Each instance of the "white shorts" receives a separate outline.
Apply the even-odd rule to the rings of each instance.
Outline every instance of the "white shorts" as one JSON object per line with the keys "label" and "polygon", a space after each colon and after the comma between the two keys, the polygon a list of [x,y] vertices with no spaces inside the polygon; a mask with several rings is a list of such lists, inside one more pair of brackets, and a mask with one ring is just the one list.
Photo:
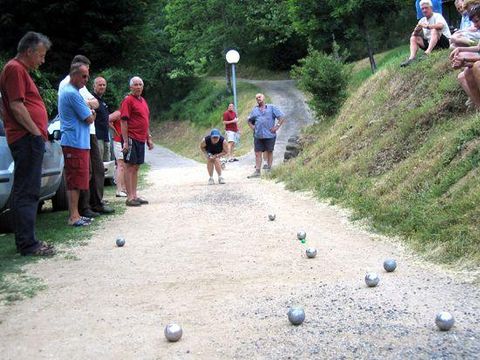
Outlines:
{"label": "white shorts", "polygon": [[238,139],[238,133],[233,131],[228,131],[227,129],[226,134],[227,142],[233,142],[237,143]]}
{"label": "white shorts", "polygon": [[113,143],[114,155],[116,160],[122,160],[124,159],[122,149],[123,148],[121,142],[114,141]]}

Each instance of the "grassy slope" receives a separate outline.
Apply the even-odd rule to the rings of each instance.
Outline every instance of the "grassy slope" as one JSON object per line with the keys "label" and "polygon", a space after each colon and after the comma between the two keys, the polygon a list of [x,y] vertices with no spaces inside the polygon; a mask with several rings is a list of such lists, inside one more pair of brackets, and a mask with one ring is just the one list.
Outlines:
{"label": "grassy slope", "polygon": [[[224,126],[222,122],[223,113],[226,109],[228,101],[231,101],[231,96],[225,94],[225,82],[221,80],[203,80],[202,88],[193,90],[190,96],[177,105],[184,109],[190,109],[187,113],[181,114],[179,120],[155,121],[152,127],[155,141],[181,155],[200,161],[205,161],[199,149],[200,140],[215,126],[224,133]],[[237,85],[239,127],[241,131],[241,144],[234,152],[238,156],[245,154],[252,148],[252,133],[246,122],[249,112],[255,104],[255,95],[259,90],[256,86],[240,81]],[[207,94],[200,96],[208,82],[212,86]],[[173,111],[167,119],[176,115]]]}
{"label": "grassy slope", "polygon": [[401,49],[389,53],[384,67],[374,75],[367,78],[364,64],[354,70],[351,94],[336,118],[319,122],[305,131],[307,147],[300,157],[275,171],[274,175],[285,181],[291,189],[311,189],[319,196],[354,209],[354,218],[368,219],[374,228],[388,234],[402,235],[411,246],[435,261],[476,265],[480,264],[480,230],[478,220],[480,213],[480,183],[478,179],[478,167],[480,159],[480,117],[466,110],[464,104],[466,97],[456,82],[456,73],[449,68],[446,51],[436,53],[427,60],[404,69],[398,66],[407,53]]}

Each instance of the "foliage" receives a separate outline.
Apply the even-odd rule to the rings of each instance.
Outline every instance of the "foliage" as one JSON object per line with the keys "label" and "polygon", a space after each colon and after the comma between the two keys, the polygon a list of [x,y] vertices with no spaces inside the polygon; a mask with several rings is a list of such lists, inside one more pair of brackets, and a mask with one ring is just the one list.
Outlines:
{"label": "foliage", "polygon": [[[184,156],[200,161],[205,160],[199,150],[199,144],[202,137],[209,133],[212,128],[216,127],[223,131],[222,115],[226,108],[228,103],[232,101],[231,94],[225,94],[224,80],[214,81],[202,79],[185,99],[173,106],[171,111],[163,116],[163,121],[153,124],[153,135],[155,141]],[[237,85],[237,91],[239,127],[241,134],[241,145],[236,148],[235,155],[243,155],[251,150],[253,139],[252,133],[246,122],[248,115],[255,104],[255,95],[259,90],[255,85],[240,81]]]}
{"label": "foliage", "polygon": [[467,112],[464,104],[466,97],[449,65],[446,51],[438,51],[426,60],[411,67],[400,70],[399,65],[409,51],[405,49],[387,62],[383,68],[352,92],[337,117],[329,121],[322,121],[305,131],[304,140],[307,144],[301,156],[276,172],[276,176],[285,181],[291,189],[311,189],[320,197],[353,208],[355,219],[367,219],[376,230],[389,234],[400,235],[414,248],[432,259],[450,263],[458,261],[478,265],[480,261],[480,229],[478,225],[480,190],[478,179],[480,160],[480,122],[478,114]]}
{"label": "foliage", "polygon": [[307,57],[299,61],[300,65],[293,67],[292,73],[292,77],[297,79],[300,87],[311,94],[313,98],[308,102],[318,115],[330,116],[337,113],[346,96],[348,76],[347,69],[343,63],[331,55],[327,55],[316,50],[311,49]]}

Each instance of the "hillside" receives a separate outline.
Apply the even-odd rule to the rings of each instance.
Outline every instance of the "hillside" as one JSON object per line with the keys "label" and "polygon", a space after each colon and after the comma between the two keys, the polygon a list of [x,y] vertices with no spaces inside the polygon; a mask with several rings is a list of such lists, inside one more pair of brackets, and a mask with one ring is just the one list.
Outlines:
{"label": "hillside", "polygon": [[477,266],[480,262],[480,229],[478,219],[480,215],[480,185],[478,179],[478,167],[480,159],[480,117],[464,105],[467,98],[456,81],[457,72],[452,71],[448,62],[448,52],[440,52],[405,69],[398,67],[405,55],[402,50],[374,75],[350,89],[351,94],[337,117],[318,122],[304,131],[303,138],[305,149],[299,157],[274,171],[274,176],[285,182],[290,189],[312,190],[320,197],[353,209],[354,219],[366,219],[375,230],[388,234],[401,235],[413,248],[432,260],[466,266]]}

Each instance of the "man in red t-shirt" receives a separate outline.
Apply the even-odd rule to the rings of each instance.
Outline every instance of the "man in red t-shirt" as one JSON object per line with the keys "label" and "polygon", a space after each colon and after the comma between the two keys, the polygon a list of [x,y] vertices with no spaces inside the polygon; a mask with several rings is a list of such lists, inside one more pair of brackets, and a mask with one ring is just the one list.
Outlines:
{"label": "man in red t-shirt", "polygon": [[143,199],[137,195],[137,187],[139,166],[144,163],[145,149],[145,143],[151,151],[154,146],[149,129],[149,109],[146,100],[141,96],[143,91],[143,80],[138,77],[133,77],[130,81],[130,87],[131,93],[122,101],[120,112],[122,121],[121,125],[123,145],[124,161],[126,165],[126,171],[125,178],[127,194],[126,206],[139,206],[143,204],[148,204],[147,200]]}
{"label": "man in red t-shirt", "polygon": [[118,110],[109,115],[109,127],[113,130],[114,134],[113,139],[113,149],[116,162],[115,180],[116,188],[116,197],[126,197],[125,176],[125,167],[124,158],[122,150],[122,143],[121,126],[120,111]]}
{"label": "man in red t-shirt", "polygon": [[229,161],[238,161],[238,158],[233,157],[234,145],[238,142],[239,136],[238,121],[237,116],[234,110],[234,103],[229,103],[227,111],[224,112],[223,117],[223,122],[225,126],[227,142],[228,142],[228,155]]}
{"label": "man in red t-shirt", "polygon": [[28,72],[34,70],[44,63],[45,56],[51,45],[50,40],[44,35],[34,32],[29,32],[20,40],[17,48],[18,52],[15,58],[10,60],[4,67],[0,75],[0,89],[4,112],[4,122],[7,141],[14,160],[14,181],[12,190],[15,225],[15,238],[17,250],[22,255],[50,256],[55,253],[54,248],[36,239],[35,232],[35,225],[41,185],[42,164],[45,151],[45,142],[48,138],[47,132],[48,116],[44,103],[35,84]]}

